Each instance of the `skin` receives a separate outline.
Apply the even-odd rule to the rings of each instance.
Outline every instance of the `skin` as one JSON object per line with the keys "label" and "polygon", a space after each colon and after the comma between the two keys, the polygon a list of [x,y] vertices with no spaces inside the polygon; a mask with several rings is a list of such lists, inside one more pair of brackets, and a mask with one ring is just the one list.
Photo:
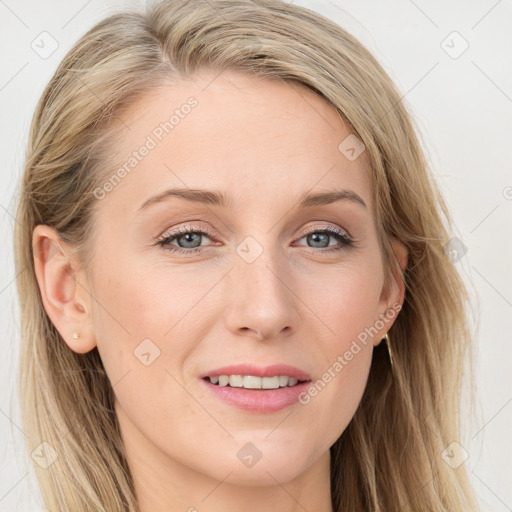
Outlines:
{"label": "skin", "polygon": [[[121,136],[113,154],[114,170],[142,145],[154,128],[193,95],[199,103],[96,207],[92,273],[87,274],[51,227],[40,225],[34,231],[33,243],[54,256],[35,259],[36,273],[46,311],[71,350],[84,354],[97,346],[116,395],[116,409],[142,512],[201,510],[230,512],[242,510],[331,511],[329,449],[352,419],[366,385],[373,349],[393,324],[390,320],[309,403],[266,414],[241,411],[210,395],[197,376],[224,365],[246,362],[262,365],[285,362],[309,373],[316,382],[363,331],[404,298],[404,287],[395,268],[393,281],[385,287],[383,263],[376,231],[370,178],[364,153],[351,162],[337,148],[350,132],[332,107],[314,93],[299,86],[228,71],[217,77],[205,71],[182,83],[158,90],[136,102],[123,116],[115,128]],[[233,201],[233,208],[173,198],[137,211],[148,198],[173,187],[224,191]],[[367,205],[344,199],[327,205],[298,208],[298,198],[305,192],[326,192],[336,188],[354,191]],[[175,238],[170,247],[201,245],[201,252],[191,255],[172,253],[154,241],[185,224],[213,235],[196,235],[194,239]],[[306,236],[309,229],[321,234],[325,228],[337,228],[352,237],[354,245],[326,253],[324,247],[344,246],[332,235],[315,240]],[[133,353],[144,339],[151,339],[161,354],[147,367]],[[235,249],[250,235],[263,251],[251,264],[244,260]],[[236,454],[249,441],[263,454],[255,465],[246,468]],[[405,269],[408,255],[402,243],[392,241],[398,263]]]}

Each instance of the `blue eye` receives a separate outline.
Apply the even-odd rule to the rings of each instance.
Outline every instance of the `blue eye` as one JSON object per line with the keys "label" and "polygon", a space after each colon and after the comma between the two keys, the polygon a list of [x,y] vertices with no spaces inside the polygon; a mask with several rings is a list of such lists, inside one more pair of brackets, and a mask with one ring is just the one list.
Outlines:
{"label": "blue eye", "polygon": [[[306,238],[308,242],[311,242],[315,244],[320,244],[320,246],[313,246],[313,248],[319,248],[323,250],[319,252],[328,252],[340,250],[348,247],[353,244],[353,240],[344,232],[331,228],[320,229],[316,228],[305,235],[301,238]],[[333,238],[337,240],[340,245],[330,247],[328,244],[328,238]],[[327,240],[327,245],[322,245],[326,242]]]}
{"label": "blue eye", "polygon": [[[203,237],[210,238],[210,234],[190,226],[185,226],[173,231],[157,242],[161,246],[166,250],[176,253],[190,254],[194,254],[201,251],[201,243]],[[330,252],[348,248],[353,244],[353,240],[343,231],[332,228],[328,228],[320,229],[316,228],[303,235],[299,240],[306,238],[308,243],[319,244],[308,247],[322,249],[317,252]],[[333,238],[339,242],[334,246],[329,246],[329,238]],[[179,242],[177,246],[171,243],[175,241]],[[327,245],[324,244],[327,240]]]}
{"label": "blue eye", "polygon": [[[181,227],[175,231],[170,233],[157,243],[160,245],[172,252],[192,254],[198,252],[200,249],[201,240],[205,235],[208,239],[209,237],[208,233],[193,228],[189,226]],[[178,248],[170,243],[175,240],[182,240],[181,244]]]}

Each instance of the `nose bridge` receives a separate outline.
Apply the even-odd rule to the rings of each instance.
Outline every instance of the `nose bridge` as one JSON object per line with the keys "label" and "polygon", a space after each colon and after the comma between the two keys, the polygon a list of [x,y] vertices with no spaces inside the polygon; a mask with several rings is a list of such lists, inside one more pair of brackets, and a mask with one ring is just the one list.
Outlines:
{"label": "nose bridge", "polygon": [[237,246],[233,269],[230,274],[229,304],[227,314],[228,328],[234,332],[245,334],[249,332],[261,338],[270,338],[280,336],[283,331],[290,332],[296,330],[298,319],[296,299],[290,288],[290,278],[286,263],[278,248],[272,246],[272,235],[264,238],[260,236],[258,241],[255,237],[248,236]]}

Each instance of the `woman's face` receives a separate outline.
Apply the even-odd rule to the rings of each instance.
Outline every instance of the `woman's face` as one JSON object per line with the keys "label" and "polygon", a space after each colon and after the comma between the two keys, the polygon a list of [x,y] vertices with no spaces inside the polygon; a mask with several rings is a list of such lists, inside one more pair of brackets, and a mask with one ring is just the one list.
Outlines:
{"label": "woman's face", "polygon": [[[317,95],[299,86],[225,71],[219,76],[203,72],[186,82],[153,92],[119,116],[117,128],[122,135],[114,150],[111,177],[96,192],[93,270],[87,281],[92,297],[86,306],[93,336],[116,396],[116,409],[128,454],[152,467],[189,469],[220,480],[230,474],[229,481],[244,484],[287,482],[321,460],[326,464],[329,449],[353,418],[367,381],[373,349],[393,323],[378,321],[401,300],[403,290],[395,283],[385,288],[382,261],[376,231],[370,181],[363,144],[350,133],[335,111]],[[230,380],[233,387],[207,379],[222,374],[243,375]],[[289,387],[295,381],[270,377],[293,377],[310,382]],[[284,386],[277,389],[243,389],[247,386]],[[307,392],[316,383],[316,391]]]}

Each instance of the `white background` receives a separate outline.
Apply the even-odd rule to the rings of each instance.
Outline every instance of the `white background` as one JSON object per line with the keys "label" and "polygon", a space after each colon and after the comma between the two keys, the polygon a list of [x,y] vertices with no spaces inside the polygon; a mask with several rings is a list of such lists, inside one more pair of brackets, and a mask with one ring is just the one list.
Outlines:
{"label": "white background", "polygon": [[[366,0],[298,1],[293,3],[315,9],[347,29],[372,51],[397,84],[419,126],[436,178],[455,218],[458,236],[469,250],[457,265],[472,289],[479,320],[477,355],[477,416],[464,421],[466,436],[464,446],[470,456],[466,462],[484,511],[500,512],[512,511],[512,343],[512,273],[510,269],[512,249],[512,66],[512,4],[510,0],[455,1],[397,0]],[[45,2],[0,0],[0,48],[2,59],[0,74],[1,129],[0,136],[1,171],[0,204],[1,227],[0,318],[2,332],[0,366],[0,512],[42,510],[32,473],[22,446],[23,437],[15,392],[19,340],[16,283],[12,246],[15,204],[14,196],[20,176],[30,120],[39,96],[62,58],[82,33],[115,10],[143,4],[133,1],[70,0]],[[38,42],[42,31],[46,31],[59,43],[56,51],[45,60],[31,48],[32,40]],[[467,43],[468,49],[454,59]]]}

